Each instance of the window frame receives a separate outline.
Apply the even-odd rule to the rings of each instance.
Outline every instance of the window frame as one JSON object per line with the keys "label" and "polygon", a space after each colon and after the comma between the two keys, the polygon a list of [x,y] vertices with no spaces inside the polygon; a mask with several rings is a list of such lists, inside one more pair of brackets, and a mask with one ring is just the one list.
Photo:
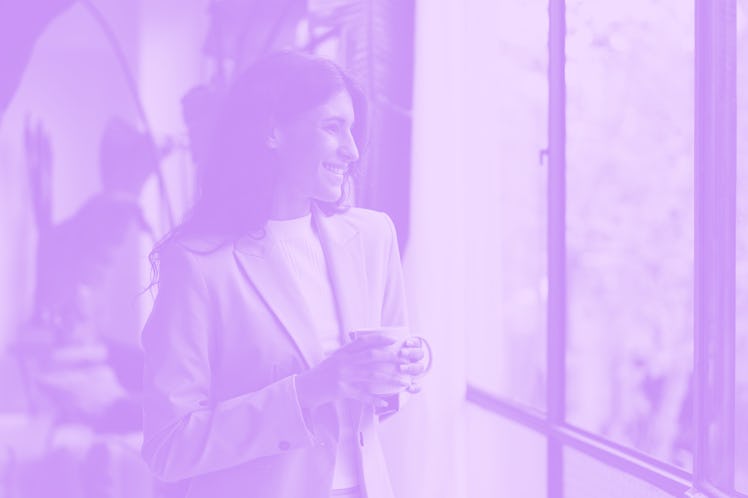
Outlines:
{"label": "window frame", "polygon": [[[548,221],[547,388],[547,411],[543,413],[491,394],[468,383],[466,398],[468,402],[544,435],[547,442],[547,497],[562,498],[564,493],[564,447],[570,447],[675,496],[748,497],[736,491],[734,481],[735,367],[735,303],[737,120],[736,58],[737,46],[736,0],[695,0],[694,177],[694,416],[695,430],[693,471],[689,472],[566,423],[566,214],[566,101],[565,68],[566,18],[565,0],[549,0],[548,125]],[[716,414],[708,408],[719,407]]]}

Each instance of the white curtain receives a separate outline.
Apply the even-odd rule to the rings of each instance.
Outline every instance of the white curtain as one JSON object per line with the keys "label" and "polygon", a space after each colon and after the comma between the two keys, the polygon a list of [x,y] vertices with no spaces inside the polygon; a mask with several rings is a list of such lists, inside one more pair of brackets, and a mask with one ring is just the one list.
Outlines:
{"label": "white curtain", "polygon": [[462,120],[463,73],[461,69],[463,50],[463,5],[457,1],[418,2],[416,13],[416,36],[410,241],[403,255],[413,332],[427,338],[433,347],[434,361],[432,370],[423,382],[423,392],[410,401],[399,415],[384,423],[382,431],[396,495],[400,498],[458,498],[466,496],[465,407],[465,260],[463,228],[467,198],[462,134],[465,129]]}

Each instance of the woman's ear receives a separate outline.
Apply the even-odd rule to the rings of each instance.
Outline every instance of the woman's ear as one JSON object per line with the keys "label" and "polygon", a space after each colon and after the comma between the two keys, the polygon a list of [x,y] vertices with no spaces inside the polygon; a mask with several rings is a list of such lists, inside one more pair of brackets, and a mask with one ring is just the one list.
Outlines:
{"label": "woman's ear", "polygon": [[266,143],[267,147],[274,150],[277,149],[279,144],[277,139],[275,136],[271,135],[266,139]]}
{"label": "woman's ear", "polygon": [[270,132],[266,138],[265,142],[267,147],[274,150],[278,148],[281,142],[280,138],[280,134],[279,130],[277,126],[271,126]]}

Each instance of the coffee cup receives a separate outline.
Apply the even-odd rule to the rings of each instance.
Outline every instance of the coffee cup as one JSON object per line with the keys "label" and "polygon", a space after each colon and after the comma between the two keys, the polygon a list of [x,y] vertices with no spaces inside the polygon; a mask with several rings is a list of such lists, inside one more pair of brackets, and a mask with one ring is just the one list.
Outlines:
{"label": "coffee cup", "polygon": [[[421,346],[425,346],[427,357],[427,366],[423,373],[417,376],[403,373],[399,370],[400,363],[395,361],[383,368],[383,372],[387,374],[392,375],[395,380],[391,382],[379,381],[375,382],[370,385],[371,392],[378,395],[389,395],[398,393],[406,389],[403,380],[407,384],[426,373],[431,368],[431,350],[427,341],[419,337],[414,337],[419,341]],[[393,353],[393,358],[397,358],[400,350],[407,339],[413,339],[410,335],[409,328],[405,326],[382,326],[378,327],[362,328],[350,332],[351,339],[354,340],[367,336],[375,335],[384,337],[394,340],[392,344],[386,345],[381,347],[388,350]]]}

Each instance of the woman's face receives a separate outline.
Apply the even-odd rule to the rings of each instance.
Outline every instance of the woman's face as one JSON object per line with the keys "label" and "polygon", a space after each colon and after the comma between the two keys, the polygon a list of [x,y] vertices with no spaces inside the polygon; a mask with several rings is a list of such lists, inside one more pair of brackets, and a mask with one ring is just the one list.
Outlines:
{"label": "woman's face", "polygon": [[344,179],[347,174],[350,164],[359,158],[358,150],[351,133],[351,128],[355,118],[351,97],[347,91],[340,91],[323,103],[275,127],[271,141],[280,161],[280,188],[286,189],[286,193],[301,199],[334,202],[340,198]]}

